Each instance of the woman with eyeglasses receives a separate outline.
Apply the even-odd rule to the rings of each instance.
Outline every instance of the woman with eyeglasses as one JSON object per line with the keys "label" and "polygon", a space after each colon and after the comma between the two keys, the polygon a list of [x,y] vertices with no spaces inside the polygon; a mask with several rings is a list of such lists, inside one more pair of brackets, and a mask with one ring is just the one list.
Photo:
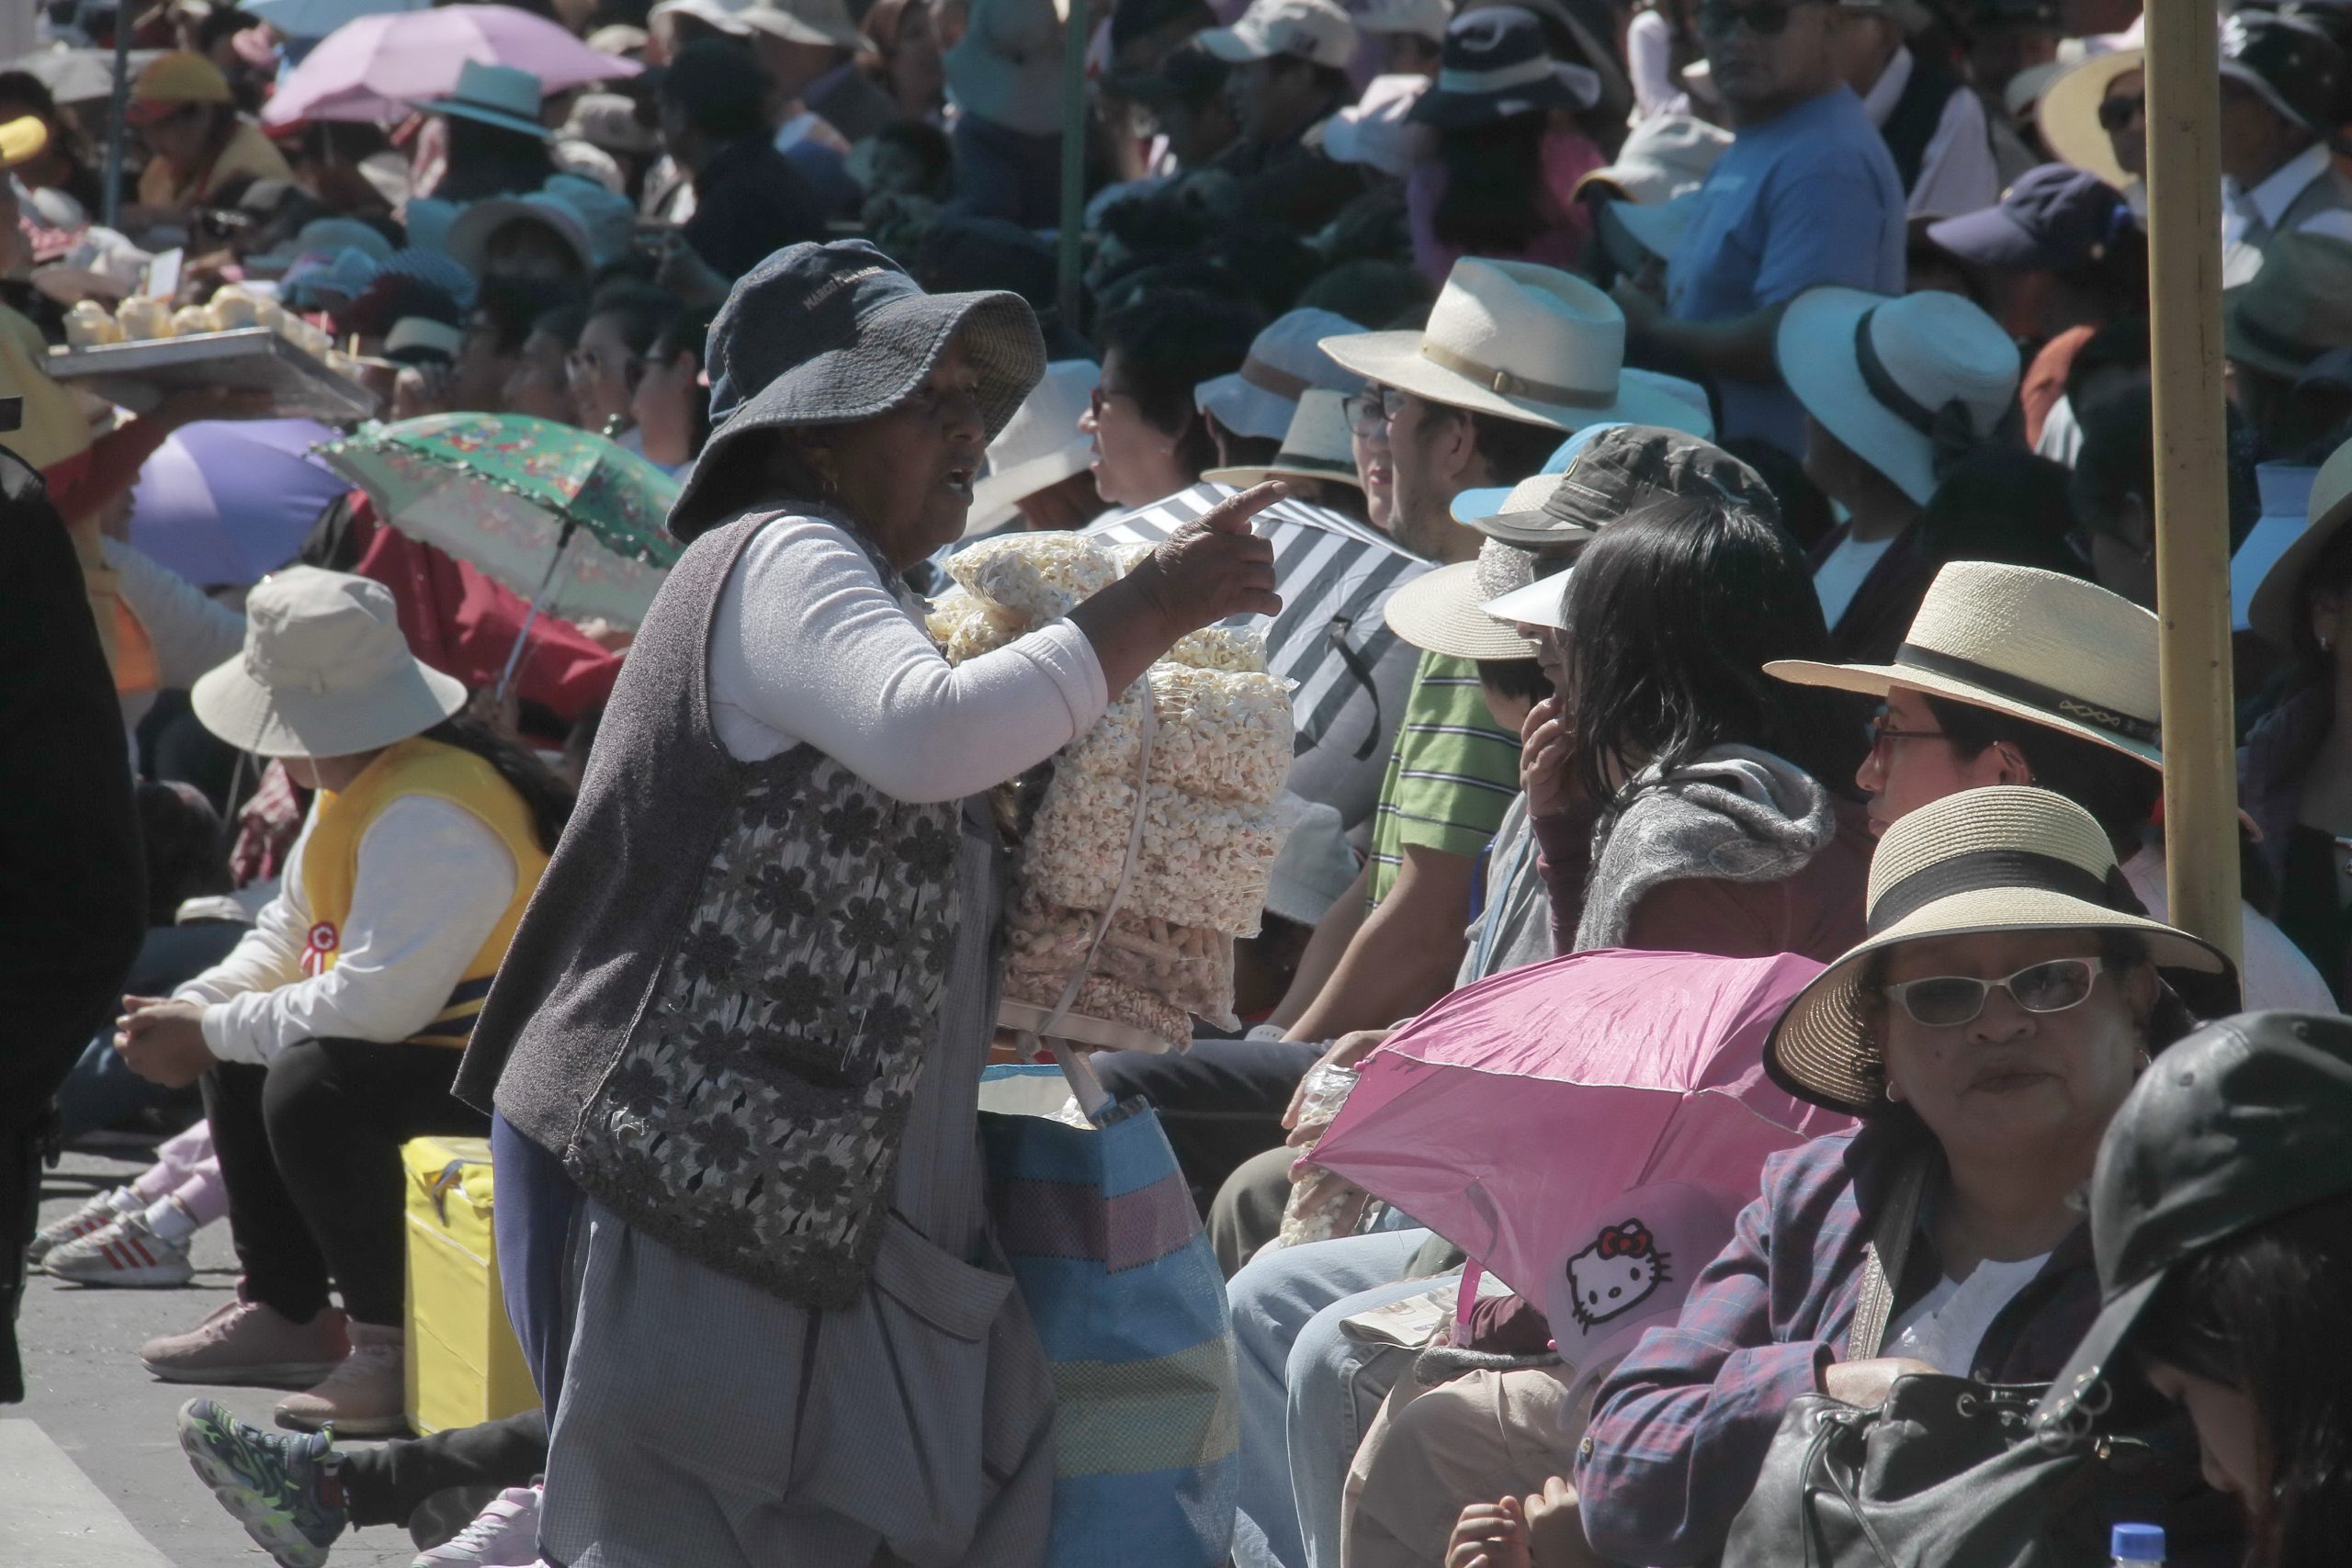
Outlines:
{"label": "woman with eyeglasses", "polygon": [[1198,384],[1239,370],[1262,321],[1253,306],[1204,292],[1181,288],[1151,291],[1110,316],[1099,329],[1101,378],[1077,428],[1094,441],[1091,470],[1102,501],[1115,508],[1139,509],[1193,486],[1219,458],[1213,434],[1193,400]]}
{"label": "woman with eyeglasses", "polygon": [[1374,383],[1342,400],[1351,435],[1351,451],[1365,501],[1366,522],[1385,533],[1391,531],[1394,508],[1395,472],[1388,432],[1388,400],[1403,394]]}
{"label": "woman with eyeglasses", "polygon": [[2229,977],[2230,961],[2199,939],[2125,910],[2109,836],[2083,808],[2046,790],[1997,786],[1957,794],[1915,811],[1886,831],[1871,867],[1867,938],[1826,969],[1785,1010],[1764,1045],[1765,1069],[1782,1089],[1860,1123],[1773,1157],[1730,1246],[1701,1273],[1675,1327],[1652,1332],[1602,1384],[1574,1479],[1586,1538],[1609,1561],[1689,1564],[1720,1552],[1791,1401],[1810,1393],[1873,1407],[1902,1376],[1932,1371],[2006,1384],[2048,1382],[2097,1316],[2101,1298],[2086,1221],[2077,1203],[2108,1124],[2154,1054],[2187,1032],[2190,1021],[2159,977],[2158,967]]}
{"label": "woman with eyeglasses", "polygon": [[630,280],[617,280],[597,292],[589,306],[589,316],[565,361],[571,394],[580,426],[614,439],[631,451],[643,451],[633,409],[634,394],[648,367],[649,355],[663,329],[683,311],[684,302],[665,289]]}

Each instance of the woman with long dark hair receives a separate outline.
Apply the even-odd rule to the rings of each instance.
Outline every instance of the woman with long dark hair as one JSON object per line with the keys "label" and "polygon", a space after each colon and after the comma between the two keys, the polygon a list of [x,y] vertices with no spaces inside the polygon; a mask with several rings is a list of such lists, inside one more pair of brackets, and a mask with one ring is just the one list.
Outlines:
{"label": "woman with long dark hair", "polygon": [[1521,767],[1553,898],[1555,942],[1561,952],[1619,945],[1748,956],[1796,951],[1826,960],[1858,938],[1871,843],[1864,810],[1829,787],[1851,779],[1862,749],[1859,716],[1832,693],[1792,691],[1764,675],[1764,663],[1826,647],[1826,634],[1801,551],[1778,525],[1753,511],[1715,503],[1676,502],[1649,507],[1605,529],[1578,559],[1566,586],[1559,695],[1537,707],[1527,727]]}

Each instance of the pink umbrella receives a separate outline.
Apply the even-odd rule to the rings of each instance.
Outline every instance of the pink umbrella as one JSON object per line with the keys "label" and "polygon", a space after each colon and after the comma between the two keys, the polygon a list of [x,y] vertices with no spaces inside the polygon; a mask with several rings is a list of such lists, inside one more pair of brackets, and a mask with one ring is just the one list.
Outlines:
{"label": "pink umbrella", "polygon": [[[1388,1040],[1374,1057],[1313,1157],[1450,1239],[1513,1289],[1544,1304],[1569,1258],[1629,1215],[1618,1212],[1627,1191],[1661,1182],[1685,1183],[1709,1193],[1733,1215],[1757,1196],[1767,1155],[1852,1125],[1850,1120],[1797,1100],[1770,1083],[1759,1048],[1774,1020],[1823,965],[1792,953],[1757,960],[1644,951],[1595,951],[1507,972],[1449,995]],[[1679,1263],[1686,1275],[1705,1265],[1703,1258]]]}
{"label": "pink umbrella", "polygon": [[526,70],[540,79],[543,92],[550,95],[585,84],[639,73],[640,63],[593,51],[557,23],[506,6],[458,5],[426,10],[365,16],[347,23],[322,39],[285,79],[262,113],[264,122],[277,127],[308,119],[389,122],[405,116],[414,104],[453,92],[463,63],[469,61]]}

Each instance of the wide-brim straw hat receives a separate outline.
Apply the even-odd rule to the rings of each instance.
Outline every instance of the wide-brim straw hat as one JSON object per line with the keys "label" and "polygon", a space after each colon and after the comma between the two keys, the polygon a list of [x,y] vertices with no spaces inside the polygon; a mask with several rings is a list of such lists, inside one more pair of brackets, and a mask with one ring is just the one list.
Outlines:
{"label": "wide-brim straw hat", "polygon": [[1266,465],[1215,468],[1204,473],[1204,479],[1246,490],[1269,479],[1295,479],[1362,488],[1341,394],[1326,389],[1312,389],[1303,393],[1277,455]]}
{"label": "wide-brim straw hat", "polygon": [[1534,582],[1537,564],[1531,553],[1488,539],[1474,560],[1445,565],[1415,579],[1388,597],[1383,612],[1385,623],[1402,640],[1429,652],[1466,660],[1532,660],[1537,656],[1533,646],[1482,608],[1487,603]]}
{"label": "wide-brim straw hat", "polygon": [[1592,284],[1568,273],[1534,264],[1467,257],[1455,263],[1421,332],[1380,332],[1325,338],[1320,345],[1336,362],[1359,375],[1443,405],[1570,431],[1602,423],[1641,423],[1690,430],[1706,415],[1665,386],[1670,378],[1623,368],[1625,321],[1615,302]]}
{"label": "wide-brim straw hat", "polygon": [[2161,766],[2157,616],[2120,596],[2070,576],[2015,565],[1956,560],[1939,570],[1891,664],[1846,664],[1776,660],[1765,671],[1789,682],[1882,697],[1898,685],[2018,717]]}
{"label": "wide-brim straw hat", "polygon": [[1020,501],[1088,470],[1091,464],[1092,439],[1078,429],[1078,418],[1088,410],[1091,394],[1100,378],[1100,367],[1091,359],[1074,359],[1049,363],[1040,381],[988,449],[986,470],[975,480],[966,529],[967,536],[992,530],[1014,519]]}
{"label": "wide-brim straw hat", "polygon": [[431,728],[466,706],[465,684],[422,663],[409,650],[390,590],[370,579],[295,566],[266,578],[248,595],[243,651],[199,678],[190,691],[194,712],[207,729],[236,749],[269,758],[348,756],[389,746]]}
{"label": "wide-brim straw hat", "polygon": [[2052,79],[2041,93],[2035,115],[2043,142],[2053,158],[2094,175],[2120,190],[2140,179],[2117,161],[2110,138],[2098,120],[2098,109],[2109,84],[2120,75],[2145,69],[2144,51],[2134,48],[2093,55]]}
{"label": "wide-brim straw hat", "polygon": [[2294,626],[2298,589],[2307,572],[2352,516],[2352,442],[2338,447],[2324,463],[2312,481],[2307,513],[2307,525],[2265,571],[2249,600],[2247,624],[2259,636],[2278,649],[2291,651],[2295,647]]}
{"label": "wide-brim straw hat", "polygon": [[929,295],[894,261],[865,241],[801,243],[774,253],[737,282],[710,329],[708,363],[714,430],[670,514],[673,535],[689,541],[713,524],[759,499],[763,475],[726,450],[770,432],[806,425],[847,423],[895,410],[917,391],[948,346],[960,333],[979,377],[976,393],[989,442],[1003,431],[1045,372],[1046,351],[1034,312],[1019,295],[1001,291]]}
{"label": "wide-brim straw hat", "polygon": [[1864,1018],[1861,976],[1872,956],[1908,942],[1959,936],[2024,931],[2118,931],[2141,938],[2157,967],[2233,976],[2232,962],[2207,942],[2172,927],[2116,908],[2121,879],[2107,833],[2083,807],[2050,791],[2020,786],[1998,786],[1956,793],[1912,812],[1888,829],[1871,861],[1867,903],[1866,939],[1826,968],[1792,1001],[1765,1043],[1764,1064],[1773,1081],[1796,1097],[1843,1113],[1863,1114],[1883,1107],[1883,1062]]}

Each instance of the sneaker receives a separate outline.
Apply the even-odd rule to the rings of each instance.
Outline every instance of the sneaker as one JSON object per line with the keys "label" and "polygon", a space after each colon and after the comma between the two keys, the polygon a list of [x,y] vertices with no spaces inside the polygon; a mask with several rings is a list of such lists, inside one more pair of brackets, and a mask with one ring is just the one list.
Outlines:
{"label": "sneaker", "polygon": [[295,1388],[306,1387],[335,1371],[350,1349],[342,1311],[324,1308],[307,1324],[295,1324],[270,1307],[245,1299],[241,1294],[210,1314],[192,1331],[147,1342],[140,1356],[150,1373],[163,1382]]}
{"label": "sneaker", "polygon": [[539,1561],[537,1546],[541,1487],[508,1488],[481,1512],[472,1523],[447,1542],[421,1553],[413,1561],[412,1568],[527,1568]]}
{"label": "sneaker", "polygon": [[139,1213],[147,1206],[130,1187],[122,1187],[95,1196],[74,1213],[40,1230],[25,1251],[28,1268],[40,1265],[50,1252],[61,1245],[93,1233],[131,1213]]}
{"label": "sneaker", "polygon": [[143,1288],[168,1288],[189,1284],[194,1273],[186,1237],[175,1242],[163,1239],[150,1227],[143,1214],[132,1214],[55,1247],[45,1259],[45,1270],[57,1279],[87,1285]]}
{"label": "sneaker", "polygon": [[353,1322],[349,1325],[350,1353],[312,1388],[278,1403],[274,1415],[280,1427],[313,1432],[330,1424],[344,1438],[406,1437],[410,1430],[406,1414],[404,1335],[397,1328]]}
{"label": "sneaker", "polygon": [[339,1477],[340,1457],[332,1451],[332,1434],[288,1438],[239,1420],[209,1399],[197,1399],[183,1406],[177,1420],[179,1443],[198,1475],[225,1508],[281,1568],[321,1568],[349,1518]]}

